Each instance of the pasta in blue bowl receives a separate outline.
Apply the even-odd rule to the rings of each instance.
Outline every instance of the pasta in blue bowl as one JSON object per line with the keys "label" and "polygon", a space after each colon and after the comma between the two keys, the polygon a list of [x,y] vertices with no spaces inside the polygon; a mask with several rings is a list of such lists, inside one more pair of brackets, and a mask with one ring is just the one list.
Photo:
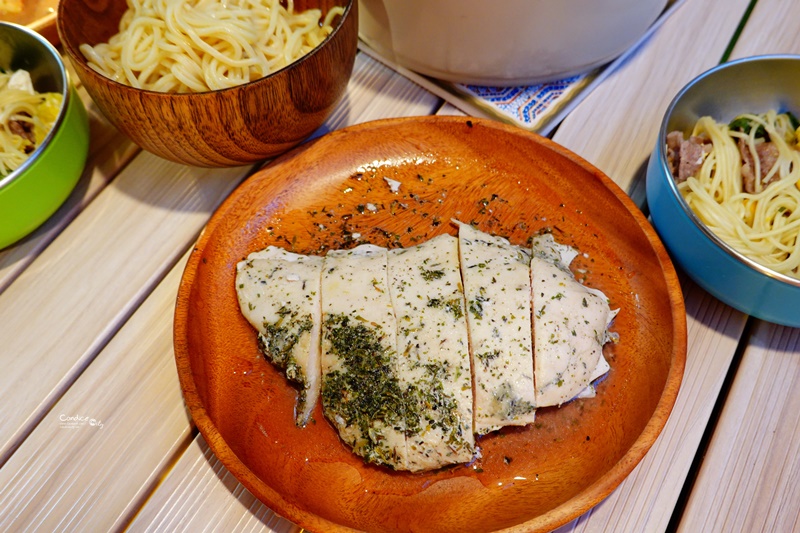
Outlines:
{"label": "pasta in blue bowl", "polygon": [[702,74],[682,89],[669,106],[660,129],[656,146],[648,165],[646,190],[652,222],[676,262],[695,282],[721,301],[743,312],[768,321],[794,327],[800,326],[800,142],[798,138],[800,107],[800,55],[770,55],[745,58],[720,65]]}

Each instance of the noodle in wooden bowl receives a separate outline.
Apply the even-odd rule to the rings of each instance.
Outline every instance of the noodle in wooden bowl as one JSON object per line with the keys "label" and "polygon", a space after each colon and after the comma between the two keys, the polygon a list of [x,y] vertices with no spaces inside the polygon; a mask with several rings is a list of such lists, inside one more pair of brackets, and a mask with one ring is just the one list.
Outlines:
{"label": "noodle in wooden bowl", "polygon": [[745,58],[720,65],[700,75],[680,91],[667,109],[647,172],[647,199],[652,221],[676,263],[699,285],[721,301],[753,317],[788,326],[800,327],[800,214],[800,146],[798,142],[800,107],[800,55],[769,55]]}
{"label": "noodle in wooden bowl", "polygon": [[64,0],[59,4],[58,29],[65,51],[90,95],[108,120],[142,148],[173,162],[206,167],[222,167],[256,163],[277,155],[304,141],[328,118],[343,95],[353,68],[357,44],[357,3],[352,0],[235,0],[224,4],[218,0],[196,0],[188,1],[114,0],[100,4],[86,0]]}

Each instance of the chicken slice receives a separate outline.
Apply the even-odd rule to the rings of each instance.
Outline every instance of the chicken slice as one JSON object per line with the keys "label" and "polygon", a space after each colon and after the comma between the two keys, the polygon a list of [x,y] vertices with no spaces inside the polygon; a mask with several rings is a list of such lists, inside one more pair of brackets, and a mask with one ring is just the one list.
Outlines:
{"label": "chicken slice", "polygon": [[[541,407],[548,405],[559,405],[574,398],[590,398],[595,396],[594,382],[606,374],[611,369],[602,352],[602,345],[612,338],[607,328],[616,315],[618,310],[609,310],[606,296],[599,290],[581,285],[574,277],[568,267],[578,254],[576,248],[556,242],[550,233],[535,236],[532,240],[532,255],[531,270],[533,307],[535,383],[537,388],[537,405]],[[563,310],[562,321],[569,321],[569,317],[579,317],[574,337],[570,328],[568,337],[557,343],[557,331],[563,332],[558,328],[553,314],[547,321],[547,308],[542,312],[542,306],[548,305],[541,290],[537,295],[536,291],[543,283],[541,278],[537,281],[538,270],[546,267],[542,261],[555,267],[559,272],[547,267],[555,277],[551,277],[554,283],[562,283],[572,291],[552,292],[550,304]],[[568,399],[563,398],[573,392],[564,389],[559,393],[560,374],[570,364],[586,365],[589,373],[582,372],[580,381],[572,385],[572,389],[580,387],[581,381],[587,384]],[[602,334],[596,342],[589,337],[589,324],[602,323]],[[583,340],[579,342],[576,335],[581,331]],[[589,293],[585,305],[583,299],[585,293]]]}
{"label": "chicken slice", "polygon": [[386,248],[366,244],[350,250],[331,251],[325,256],[321,287],[322,291],[322,349],[321,353],[322,383],[321,391],[324,414],[337,429],[342,440],[366,461],[399,469],[407,469],[405,430],[406,408],[397,360],[396,339],[397,328],[389,292]]}
{"label": "chicken slice", "polygon": [[449,464],[471,461],[476,451],[472,427],[472,388],[464,298],[459,267],[458,238],[445,234],[413,247],[391,250],[388,259],[390,291],[398,328],[397,342],[401,373],[408,404],[407,429],[408,469],[414,471],[435,469]]}
{"label": "chicken slice", "polygon": [[534,422],[536,408],[533,375],[533,357],[531,327],[530,269],[530,255],[526,249],[510,244],[508,240],[479,231],[468,224],[459,223],[459,247],[461,272],[467,306],[467,316],[474,387],[474,431],[481,435],[508,425],[525,425]]}
{"label": "chicken slice", "polygon": [[535,353],[536,401],[538,406],[560,405],[581,394],[591,394],[591,391],[583,392],[592,381],[608,370],[608,366],[602,355],[602,347],[606,340],[607,328],[613,316],[606,298],[598,291],[588,288],[577,281],[568,269],[534,254],[531,263],[531,272]]}
{"label": "chicken slice", "polygon": [[250,324],[257,330],[259,347],[267,359],[283,370],[287,377],[301,386],[295,413],[295,420],[298,427],[306,424],[319,397],[320,385],[320,284],[323,261],[321,257],[300,255],[288,252],[278,247],[270,246],[264,250],[250,254],[247,259],[237,264],[236,285],[238,299],[241,311]]}

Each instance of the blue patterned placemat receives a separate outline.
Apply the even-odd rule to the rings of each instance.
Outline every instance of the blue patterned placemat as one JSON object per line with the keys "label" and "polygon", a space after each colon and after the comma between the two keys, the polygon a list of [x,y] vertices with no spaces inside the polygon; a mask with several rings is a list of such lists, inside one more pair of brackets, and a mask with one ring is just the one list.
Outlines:
{"label": "blue patterned placemat", "polygon": [[573,101],[578,94],[587,86],[588,82],[596,77],[602,71],[598,69],[588,74],[575,76],[551,82],[528,86],[506,87],[496,87],[472,85],[453,84],[454,89],[463,93],[463,97],[473,97],[473,104],[485,106],[494,112],[522,127],[530,129],[539,129],[547,118],[552,116],[568,102]]}
{"label": "blue patterned placemat", "polygon": [[533,86],[521,87],[491,87],[471,85],[462,85],[463,90],[482,100],[487,104],[525,123],[532,123],[562,98],[570,94],[575,85],[580,81],[583,76],[576,76],[562,80]]}

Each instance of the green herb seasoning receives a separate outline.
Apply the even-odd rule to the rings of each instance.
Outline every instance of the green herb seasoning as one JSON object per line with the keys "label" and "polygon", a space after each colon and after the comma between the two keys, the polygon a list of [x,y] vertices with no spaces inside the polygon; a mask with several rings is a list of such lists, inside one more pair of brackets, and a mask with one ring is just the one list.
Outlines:
{"label": "green herb seasoning", "polygon": [[481,296],[477,296],[470,301],[468,305],[469,310],[475,318],[479,320],[483,318],[484,309],[483,308],[483,304],[489,301],[488,298]]}
{"label": "green herb seasoning", "polygon": [[301,385],[298,394],[298,413],[304,412],[306,405],[306,377],[301,367],[294,356],[294,348],[303,336],[313,329],[313,317],[309,314],[301,316],[297,311],[292,311],[282,306],[278,311],[279,319],[271,323],[264,323],[264,333],[259,333],[257,340],[260,351],[264,354],[265,358],[284,371],[287,378]]}
{"label": "green herb seasoning", "polygon": [[433,308],[442,308],[453,315],[455,319],[461,319],[464,315],[461,299],[459,298],[446,299],[440,298],[429,298],[428,301],[427,306]]}
{"label": "green herb seasoning", "polygon": [[452,449],[462,448],[469,445],[463,432],[462,421],[458,414],[458,401],[444,390],[443,382],[452,380],[449,366],[443,362],[431,362],[424,365],[425,369],[425,376],[417,382],[409,385],[406,391],[409,404],[407,419],[407,435],[413,435],[428,429],[437,429],[441,431],[448,446]]}
{"label": "green herb seasoning", "polygon": [[259,335],[258,340],[259,348],[266,357],[280,368],[284,369],[287,377],[297,382],[304,383],[305,379],[301,370],[292,354],[294,348],[304,333],[311,331],[314,322],[310,315],[299,316],[299,312],[290,310],[285,307],[281,307],[278,312],[280,318],[272,323],[264,323],[264,333]]}
{"label": "green herb seasoning", "polygon": [[531,413],[535,411],[535,407],[532,403],[521,398],[514,393],[514,387],[508,382],[504,382],[495,390],[493,395],[497,411],[510,420],[512,420]]}
{"label": "green herb seasoning", "polygon": [[438,269],[440,270],[430,270],[423,268],[425,267],[420,266],[421,273],[424,280],[428,282],[436,280],[441,279],[445,274],[444,270]]}
{"label": "green herb seasoning", "polygon": [[501,354],[499,350],[495,350],[493,351],[480,353],[476,353],[475,356],[483,365],[487,369],[491,368],[492,361],[498,358]]}
{"label": "green herb seasoning", "polygon": [[354,451],[370,462],[393,465],[396,461],[396,451],[386,444],[383,432],[386,428],[394,428],[404,432],[406,414],[408,408],[401,384],[392,367],[393,352],[384,345],[382,329],[344,314],[326,315],[323,324],[324,336],[329,340],[329,351],[341,361],[341,369],[327,373],[323,378],[321,391],[323,404],[327,416],[345,427],[354,427],[358,429],[358,438],[353,445]]}

